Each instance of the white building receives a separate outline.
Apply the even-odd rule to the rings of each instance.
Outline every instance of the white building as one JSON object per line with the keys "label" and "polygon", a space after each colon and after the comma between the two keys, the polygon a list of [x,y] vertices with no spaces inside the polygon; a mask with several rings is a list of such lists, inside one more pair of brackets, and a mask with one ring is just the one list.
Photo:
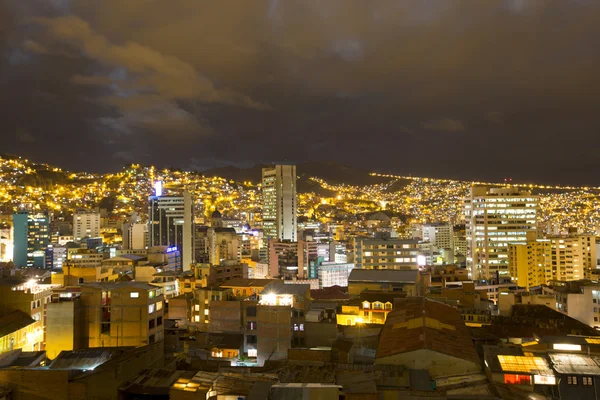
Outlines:
{"label": "white building", "polygon": [[148,223],[127,223],[123,225],[123,247],[126,249],[144,249],[148,247],[149,234],[148,227]]}
{"label": "white building", "polygon": [[324,262],[319,266],[318,273],[319,288],[323,288],[333,286],[348,287],[348,278],[351,272],[354,267],[354,263],[346,263]]}
{"label": "white building", "polygon": [[297,242],[297,207],[296,184],[296,166],[292,165],[277,165],[272,168],[263,168],[262,173],[262,207],[263,229],[265,235],[265,239],[287,240],[293,242]]}
{"label": "white building", "polygon": [[95,238],[100,236],[100,213],[89,211],[84,210],[80,210],[73,214],[73,233],[74,241],[79,242],[84,238],[88,237]]}
{"label": "white building", "polygon": [[473,279],[489,279],[499,275],[509,276],[508,253],[508,244],[525,244],[527,232],[536,230],[537,216],[539,197],[533,195],[529,192],[512,187],[502,188],[493,188],[482,186],[473,186],[471,190],[471,196],[465,200],[466,235],[469,246],[467,257],[467,268],[470,268]]}
{"label": "white building", "polygon": [[453,227],[451,224],[443,223],[431,223],[429,224],[424,224],[422,228],[422,240],[425,242],[429,242],[435,246],[439,249],[454,249],[453,231]]}

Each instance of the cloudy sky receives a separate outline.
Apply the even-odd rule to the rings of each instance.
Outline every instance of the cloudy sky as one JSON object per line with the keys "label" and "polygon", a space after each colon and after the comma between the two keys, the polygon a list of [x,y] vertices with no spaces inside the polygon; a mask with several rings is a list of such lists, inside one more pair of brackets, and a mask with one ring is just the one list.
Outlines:
{"label": "cloudy sky", "polygon": [[299,162],[329,160],[370,169],[446,177],[528,180],[600,184],[600,2],[596,0],[285,0],[125,0],[3,0],[0,5],[0,153],[15,154],[77,170],[110,171],[130,162],[199,169],[232,164],[242,166],[263,162]]}

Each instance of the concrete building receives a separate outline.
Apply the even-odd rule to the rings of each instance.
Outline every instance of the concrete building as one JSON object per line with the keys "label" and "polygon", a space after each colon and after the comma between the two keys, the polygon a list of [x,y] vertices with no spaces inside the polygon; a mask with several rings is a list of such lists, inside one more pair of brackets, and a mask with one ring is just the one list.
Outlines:
{"label": "concrete building", "polygon": [[543,294],[550,295],[554,295],[555,299],[554,309],[592,327],[600,329],[600,284],[587,281],[574,281],[572,282],[552,282],[553,286],[543,288]]}
{"label": "concrete building", "polygon": [[40,322],[33,320],[29,314],[19,310],[14,310],[6,314],[0,315],[0,353],[21,349],[24,351],[39,351],[43,346],[43,335],[41,329]]}
{"label": "concrete building", "polygon": [[455,308],[432,300],[421,298],[409,298],[398,303],[395,310],[388,314],[387,319],[380,335],[375,364],[398,365],[413,369],[427,370],[432,378],[443,376],[470,375],[481,371],[480,361],[473,344],[469,330],[465,325],[459,311]]}
{"label": "concrete building", "polygon": [[535,234],[529,234],[525,244],[509,244],[509,264],[511,276],[519,285],[527,288],[547,284],[552,280],[569,281],[592,278],[592,272],[596,271],[596,236],[586,235],[551,237],[544,239],[536,239]]}
{"label": "concrete building", "polygon": [[36,343],[41,343],[43,348],[44,336],[44,331],[46,327],[46,311],[47,305],[50,301],[52,292],[59,285],[44,284],[40,284],[36,281],[10,277],[12,278],[8,278],[0,279],[0,314],[6,314],[16,310],[24,312],[37,322],[40,330],[32,340]]}
{"label": "concrete building", "polygon": [[348,287],[348,280],[351,272],[354,268],[354,263],[349,263],[323,262],[318,268],[318,273],[319,287],[324,288],[333,286]]}
{"label": "concrete building", "polygon": [[73,216],[73,234],[75,242],[79,242],[86,237],[95,238],[100,236],[100,213],[87,210],[77,210]]}
{"label": "concrete building", "polygon": [[50,234],[49,229],[50,219],[48,213],[21,211],[13,215],[13,226],[14,234],[13,241],[14,245],[13,260],[16,267],[26,267],[45,268],[45,252],[50,240]]}
{"label": "concrete building", "polygon": [[74,267],[97,267],[101,265],[104,258],[103,254],[94,249],[68,249],[68,262]]}
{"label": "concrete building", "polygon": [[189,270],[194,260],[194,226],[192,198],[189,192],[184,192],[181,197],[169,196],[151,196],[149,199],[149,223],[148,227],[149,237],[149,246],[166,246],[169,248],[176,247],[181,255],[181,265],[184,271]]}
{"label": "concrete building", "polygon": [[265,239],[285,240],[295,242],[297,239],[297,212],[296,179],[296,166],[292,165],[277,165],[271,168],[263,168],[262,173],[262,208],[263,230],[265,234]]}
{"label": "concrete building", "polygon": [[6,220],[0,220],[0,262],[8,262],[13,260],[13,251],[14,249],[12,223]]}
{"label": "concrete building", "polygon": [[402,292],[409,296],[422,296],[424,293],[423,283],[421,279],[421,275],[418,270],[366,270],[356,268],[352,270],[348,279],[348,292],[351,297],[357,297],[364,291],[377,291]]}
{"label": "concrete building", "polygon": [[87,349],[80,351],[64,351],[48,365],[22,366],[17,365],[0,368],[0,385],[13,391],[11,399],[45,399],[49,400],[104,399],[119,399],[119,387],[138,376],[144,370],[150,368],[161,368],[164,364],[163,347],[161,342],[156,344],[133,349],[124,347],[116,348],[107,348]]}
{"label": "concrete building", "polygon": [[355,262],[355,269],[371,269],[416,270],[418,267],[417,263],[418,249],[418,241],[414,240],[394,239],[384,239],[354,238]]}
{"label": "concrete building", "polygon": [[471,275],[473,279],[490,279],[497,274],[508,276],[510,272],[508,262],[508,244],[526,244],[528,232],[537,230],[537,217],[539,198],[527,191],[512,187],[498,188],[492,188],[484,186],[472,186],[470,198],[465,199],[466,236],[469,243],[469,250],[467,256],[467,268],[471,269]]}
{"label": "concrete building", "polygon": [[211,227],[208,231],[209,262],[214,265],[219,265],[223,262],[228,261],[240,262],[241,258],[241,242],[234,228],[216,227],[215,228]]}
{"label": "concrete building", "polygon": [[[164,302],[161,288],[149,284],[134,282],[119,282],[117,283],[94,283],[72,286],[56,292],[52,297],[52,301],[48,306],[48,316],[47,325],[53,327],[47,333],[47,349],[49,357],[57,354],[62,350],[71,350],[63,347],[72,342],[75,350],[89,347],[142,346],[163,340],[164,336],[163,314]],[[64,334],[73,327],[73,336]],[[74,305],[64,306],[62,302],[72,302]]]}
{"label": "concrete building", "polygon": [[439,249],[454,249],[454,243],[453,226],[448,223],[430,223],[422,225],[422,240],[433,244]]}
{"label": "concrete building", "polygon": [[46,269],[62,269],[63,264],[67,262],[67,248],[56,244],[49,244],[47,248],[45,253],[46,263]]}
{"label": "concrete building", "polygon": [[146,223],[136,223],[131,222],[123,224],[123,249],[146,249],[149,245],[149,230],[148,232],[149,225]]}

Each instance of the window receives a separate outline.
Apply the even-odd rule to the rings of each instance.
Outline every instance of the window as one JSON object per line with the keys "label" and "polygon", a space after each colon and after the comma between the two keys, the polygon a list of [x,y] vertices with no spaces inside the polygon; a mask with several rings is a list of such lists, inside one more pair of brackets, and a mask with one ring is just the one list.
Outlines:
{"label": "window", "polygon": [[568,376],[567,379],[567,384],[570,385],[577,385],[577,376]]}
{"label": "window", "polygon": [[160,301],[156,303],[156,310],[159,311],[163,308],[163,303],[164,302]]}
{"label": "window", "polygon": [[148,307],[148,313],[151,314],[155,311],[155,304],[150,304]]}
{"label": "window", "polygon": [[304,324],[299,324],[299,329],[300,331],[304,331]]}
{"label": "window", "polygon": [[151,329],[155,328],[155,320],[153,319],[151,320],[149,320],[149,329]]}
{"label": "window", "polygon": [[130,298],[139,298],[139,292],[130,292]]}
{"label": "window", "polygon": [[201,305],[197,304],[195,306],[195,311],[198,312],[200,311],[200,306]]}
{"label": "window", "polygon": [[591,377],[584,377],[586,376],[582,377],[582,382],[584,386],[593,386],[593,378]]}
{"label": "window", "polygon": [[209,315],[209,310],[207,309],[204,310],[204,315],[207,316]]}
{"label": "window", "polygon": [[198,315],[197,314],[194,318],[195,323],[196,322],[199,322],[200,320],[200,316]]}
{"label": "window", "polygon": [[248,349],[248,357],[257,357],[257,349]]}
{"label": "window", "polygon": [[157,320],[157,326],[158,326],[162,325],[163,321],[163,318],[162,317],[158,317]]}
{"label": "window", "polygon": [[246,316],[250,316],[254,317],[256,316],[257,308],[255,307],[247,307],[246,310]]}
{"label": "window", "polygon": [[293,330],[296,331],[300,330],[299,329],[298,324],[294,324],[293,326]]}

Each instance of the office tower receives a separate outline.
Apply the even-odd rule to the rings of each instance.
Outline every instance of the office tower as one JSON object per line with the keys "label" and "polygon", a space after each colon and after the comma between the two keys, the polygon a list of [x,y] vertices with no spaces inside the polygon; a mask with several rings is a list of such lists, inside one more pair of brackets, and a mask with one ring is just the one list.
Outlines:
{"label": "office tower", "polygon": [[585,279],[592,279],[591,272],[596,269],[596,237],[591,235],[580,235],[553,237],[538,240],[533,233],[527,236],[527,244],[510,244],[509,249],[509,264],[511,275],[519,285],[527,288],[547,284],[551,281],[569,281]]}
{"label": "office tower", "polygon": [[45,264],[45,251],[49,243],[49,214],[39,212],[35,213],[26,211],[22,211],[17,213],[13,214],[14,240],[14,249],[13,254],[15,266],[20,267],[29,267],[44,268]]}
{"label": "office tower", "polygon": [[355,268],[360,269],[381,269],[404,270],[414,270],[418,269],[417,261],[418,249],[418,240],[390,239],[354,238],[355,262]]}
{"label": "office tower", "polygon": [[193,223],[193,206],[191,196],[189,192],[184,192],[182,196],[178,197],[172,196],[149,196],[149,223],[148,227],[150,246],[160,246],[177,247],[181,255],[182,263],[182,269],[185,271],[190,270],[193,259],[194,249],[193,234],[194,230]]}
{"label": "office tower", "polygon": [[100,236],[100,213],[90,211],[86,210],[79,210],[73,214],[73,233],[74,241],[79,242],[83,239],[87,237],[95,238]]}
{"label": "office tower", "polygon": [[294,242],[297,240],[297,210],[296,187],[296,166],[292,165],[277,165],[272,168],[263,168],[262,173],[262,191],[263,205],[262,210],[263,226],[263,230],[265,234],[265,239],[280,240],[286,240]]}
{"label": "office tower", "polygon": [[525,244],[527,232],[536,230],[537,216],[539,197],[533,195],[529,192],[514,187],[492,188],[484,186],[472,186],[470,198],[465,199],[466,234],[468,243],[467,266],[471,271],[471,278],[476,279],[487,279],[509,275],[508,256],[508,244]]}

